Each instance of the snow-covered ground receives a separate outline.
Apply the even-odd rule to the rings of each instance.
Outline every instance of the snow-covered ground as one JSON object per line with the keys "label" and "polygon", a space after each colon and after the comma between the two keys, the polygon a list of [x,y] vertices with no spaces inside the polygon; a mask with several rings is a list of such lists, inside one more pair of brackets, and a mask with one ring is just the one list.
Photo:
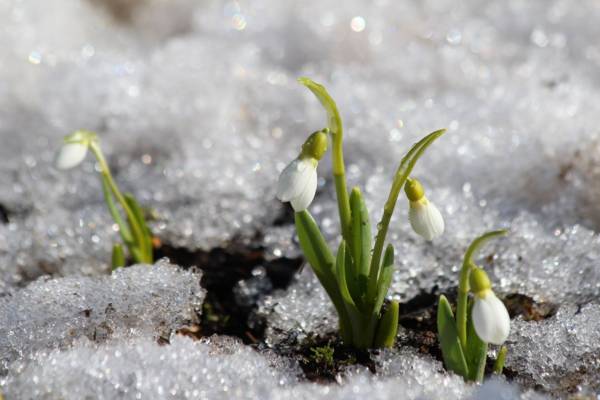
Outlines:
{"label": "snow-covered ground", "polygon": [[[419,398],[533,398],[571,393],[595,398],[600,389],[599,331],[600,295],[600,100],[600,6],[597,1],[537,0],[318,1],[78,0],[0,0],[0,389],[7,399],[318,398]],[[557,314],[540,322],[514,319],[507,362],[513,382],[491,381],[478,388],[444,372],[440,362],[409,347],[379,354],[377,376],[355,367],[344,372],[336,384],[307,383],[298,365],[271,352],[258,352],[222,336],[196,341],[173,334],[201,309],[200,273],[187,272],[166,264],[134,267],[108,277],[111,246],[119,238],[104,204],[91,156],[79,169],[63,172],[52,166],[63,136],[80,127],[97,131],[118,183],[153,211],[152,229],[162,242],[192,250],[225,246],[231,238],[259,238],[270,259],[299,256],[294,230],[273,192],[278,173],[297,153],[306,135],[324,126],[325,116],[317,101],[295,79],[306,75],[325,84],[338,103],[345,125],[345,145],[349,182],[362,188],[374,222],[379,218],[397,162],[415,140],[444,126],[449,131],[424,156],[414,171],[446,218],[446,234],[428,244],[409,230],[405,199],[399,201],[389,237],[398,255],[392,295],[404,302],[421,293],[454,288],[462,255],[471,239],[488,229],[510,228],[511,234],[485,248],[479,261],[489,271],[499,295],[518,294],[559,305]],[[258,313],[267,317],[267,340],[275,346],[282,332],[322,333],[335,329],[335,314],[308,267],[290,287],[262,299]],[[332,242],[339,229],[327,158],[320,165],[319,191],[311,210]],[[169,346],[156,341],[171,334]]]}

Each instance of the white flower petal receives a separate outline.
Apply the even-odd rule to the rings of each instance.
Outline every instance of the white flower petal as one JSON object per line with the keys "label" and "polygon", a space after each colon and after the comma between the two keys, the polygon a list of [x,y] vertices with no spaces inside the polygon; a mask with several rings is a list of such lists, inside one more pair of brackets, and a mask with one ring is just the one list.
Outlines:
{"label": "white flower petal", "polygon": [[284,202],[288,202],[293,198],[298,196],[306,185],[310,176],[310,170],[315,168],[312,162],[306,159],[296,159],[287,165],[280,175],[277,188],[277,198]]}
{"label": "white flower petal", "polygon": [[435,205],[426,199],[414,202],[410,202],[409,217],[412,228],[418,234],[428,240],[432,240],[436,237],[440,236],[444,231],[445,227],[444,220],[440,212]]}
{"label": "white flower petal", "polygon": [[305,210],[311,203],[314,198],[316,191],[318,178],[316,169],[311,169],[309,174],[307,174],[309,178],[305,186],[299,195],[291,199],[291,204],[295,211],[295,212],[299,212]]}
{"label": "white flower petal", "polygon": [[88,150],[88,146],[84,144],[78,143],[65,143],[62,147],[57,157],[56,162],[56,167],[60,169],[69,169],[74,167],[80,164],[85,158]]}
{"label": "white flower petal", "polygon": [[504,343],[508,336],[510,331],[510,318],[507,310],[502,301],[497,298],[493,291],[488,290],[484,298],[476,297],[472,312],[472,319],[476,333],[482,341],[493,344],[500,345]]}

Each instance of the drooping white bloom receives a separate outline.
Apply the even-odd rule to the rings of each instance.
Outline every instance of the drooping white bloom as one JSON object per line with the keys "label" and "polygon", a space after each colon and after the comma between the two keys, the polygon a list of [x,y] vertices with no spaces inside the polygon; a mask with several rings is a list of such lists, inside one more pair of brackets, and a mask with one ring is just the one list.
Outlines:
{"label": "drooping white bloom", "polygon": [[77,142],[73,143],[65,143],[60,150],[56,160],[56,167],[63,170],[72,168],[80,164],[85,158],[89,147],[85,144]]}
{"label": "drooping white bloom", "polygon": [[497,298],[493,291],[489,289],[475,296],[475,300],[472,311],[472,319],[475,331],[479,338],[485,342],[500,345],[507,339],[510,329],[510,318],[507,309],[501,300]]}
{"label": "drooping white bloom", "polygon": [[298,212],[305,210],[310,204],[315,196],[317,185],[317,173],[316,169],[318,163],[316,159],[308,157],[299,157],[286,166],[279,177],[277,189],[277,197],[284,202],[290,202],[295,211]]}
{"label": "drooping white bloom", "polygon": [[60,169],[70,169],[80,164],[86,157],[89,148],[96,140],[96,134],[90,131],[82,130],[78,130],[64,138],[64,142],[56,159],[56,166]]}
{"label": "drooping white bloom", "polygon": [[412,228],[418,234],[427,240],[433,240],[434,238],[439,236],[444,232],[445,226],[444,220],[440,212],[434,204],[428,201],[426,197],[423,196],[419,201],[410,201],[409,217]]}

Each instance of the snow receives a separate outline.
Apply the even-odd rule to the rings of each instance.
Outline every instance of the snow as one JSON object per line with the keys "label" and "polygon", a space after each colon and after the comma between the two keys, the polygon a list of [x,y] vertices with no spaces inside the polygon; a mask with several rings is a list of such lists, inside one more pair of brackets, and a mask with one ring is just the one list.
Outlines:
{"label": "snow", "polygon": [[175,266],[160,261],[155,265],[139,265],[117,270],[109,276],[97,277],[69,277],[53,279],[41,279],[10,295],[0,298],[0,366],[5,372],[10,362],[22,358],[27,358],[36,351],[67,347],[78,338],[85,337],[92,341],[101,342],[112,337],[142,336],[147,337],[170,337],[171,333],[185,324],[195,321],[206,292],[200,287],[200,274],[183,271]]}
{"label": "snow", "polygon": [[115,340],[97,346],[85,341],[76,342],[72,350],[40,352],[28,363],[18,363],[4,382],[5,394],[25,399],[78,399],[90,397],[97,399],[281,399],[362,399],[366,395],[374,399],[395,399],[401,390],[405,399],[459,399],[463,398],[484,399],[539,399],[530,392],[521,397],[518,390],[500,381],[491,381],[479,388],[465,387],[460,378],[440,373],[441,365],[412,351],[401,351],[393,361],[385,360],[390,354],[383,355],[381,362],[387,363],[384,373],[376,379],[366,371],[353,371],[343,385],[303,383],[299,380],[301,372],[298,366],[269,353],[258,353],[232,339],[213,337],[198,342],[176,335],[169,345],[160,345],[148,339]]}
{"label": "snow", "polygon": [[[396,247],[396,270],[390,296],[404,302],[423,292],[454,290],[462,255],[471,240],[488,229],[510,228],[510,235],[485,246],[477,261],[488,271],[498,295],[518,293],[559,305],[558,314],[542,322],[516,320],[509,341],[508,367],[516,371],[515,385],[497,380],[475,389],[427,364],[419,371],[448,390],[447,398],[498,394],[498,398],[536,398],[527,388],[570,390],[583,395],[596,394],[599,374],[593,354],[599,352],[595,319],[600,292],[599,135],[598,129],[600,48],[598,44],[600,9],[594,1],[539,0],[494,2],[437,0],[416,2],[311,0],[296,4],[271,0],[236,1],[152,0],[8,0],[0,3],[0,339],[7,394],[63,393],[66,399],[94,388],[104,361],[119,366],[115,351],[131,354],[130,371],[113,370],[114,378],[100,378],[104,398],[127,398],[138,389],[142,398],[157,398],[157,380],[183,385],[197,375],[174,360],[170,372],[159,369],[159,359],[173,354],[202,366],[211,345],[172,337],[171,347],[155,345],[157,335],[168,335],[192,316],[203,298],[199,275],[163,265],[133,267],[107,277],[111,247],[119,235],[103,203],[96,166],[91,156],[74,171],[58,171],[52,166],[63,136],[78,128],[96,130],[119,186],[135,194],[152,215],[151,228],[164,244],[206,251],[236,238],[261,237],[270,258],[299,256],[297,240],[284,206],[275,199],[275,180],[309,133],[323,127],[326,118],[319,104],[295,79],[307,75],[325,84],[339,105],[345,125],[345,152],[349,184],[361,186],[375,227],[398,161],[415,140],[443,126],[449,130],[424,156],[413,173],[445,217],[446,233],[428,244],[409,229],[406,199],[400,198],[387,240]],[[267,317],[267,341],[272,347],[291,334],[299,338],[334,331],[337,317],[307,265],[291,287],[260,299],[259,315]],[[374,378],[362,372],[353,385],[293,384],[291,388],[277,386],[280,375],[247,377],[248,396],[266,393],[273,398],[368,393],[381,398],[402,391],[415,398],[440,395],[430,380],[399,370],[399,377]],[[319,165],[318,194],[310,209],[333,245],[339,230],[328,156]],[[245,301],[259,299],[254,286],[240,282],[236,295]],[[146,363],[151,366],[138,387],[126,376]],[[260,355],[243,353],[256,365],[266,365]],[[67,380],[73,370],[82,370],[87,378]],[[40,385],[25,386],[32,376],[40,376]],[[105,314],[109,302],[116,310],[113,316]],[[126,394],[109,382],[131,388]],[[85,358],[98,360],[97,371]],[[90,318],[79,313],[91,308]]]}

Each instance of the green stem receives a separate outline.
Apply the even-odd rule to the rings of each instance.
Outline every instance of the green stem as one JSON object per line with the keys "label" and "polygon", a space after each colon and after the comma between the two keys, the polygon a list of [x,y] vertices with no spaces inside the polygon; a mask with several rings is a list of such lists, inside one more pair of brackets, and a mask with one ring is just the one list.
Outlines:
{"label": "green stem", "polygon": [[504,366],[507,353],[507,348],[506,346],[502,346],[499,351],[496,359],[494,365],[494,374],[501,375],[504,367]]}
{"label": "green stem", "polygon": [[485,233],[474,240],[470,245],[465,254],[459,280],[458,296],[457,303],[457,312],[456,319],[458,336],[463,349],[467,349],[467,317],[469,282],[469,276],[472,269],[475,265],[472,259],[474,255],[486,242],[495,237],[502,236],[509,232],[506,230],[498,230]]}
{"label": "green stem", "polygon": [[[129,224],[132,228],[133,234],[142,255],[147,254],[146,244],[144,238],[144,233],[137,220],[133,211],[118,188],[110,172],[110,170],[99,146],[94,141],[90,145],[90,149],[96,157],[100,165],[101,173],[112,192],[127,216]],[[136,261],[140,262],[149,262],[143,257],[144,258]]]}
{"label": "green stem", "polygon": [[332,170],[335,184],[338,207],[343,238],[349,243],[351,248],[355,245],[351,242],[350,234],[351,224],[351,211],[346,179],[345,172],[345,166],[343,152],[343,127],[341,118],[333,100],[331,100],[333,104],[332,110],[329,119],[329,127],[332,137]]}
{"label": "green stem", "polygon": [[102,184],[104,197],[110,213],[115,221],[119,227],[120,233],[122,238],[125,243],[129,246],[133,243],[133,238],[131,233],[128,227],[125,223],[120,214],[114,202],[111,190],[107,181],[107,180],[103,174],[101,178]]}
{"label": "green stem", "polygon": [[470,259],[465,259],[460,274],[458,290],[457,307],[456,321],[457,323],[457,331],[460,342],[463,349],[467,349],[467,316],[469,285],[469,276],[471,271],[475,266]]}
{"label": "green stem", "polygon": [[113,271],[117,269],[125,266],[125,258],[122,246],[119,244],[114,244],[113,249],[111,261],[112,266],[111,270]]}
{"label": "green stem", "polygon": [[487,342],[484,346],[485,350],[483,351],[482,355],[478,360],[477,365],[475,366],[473,379],[475,382],[482,383],[484,379],[486,362],[487,360],[487,352],[488,346]]}
{"label": "green stem", "polygon": [[400,191],[418,159],[432,142],[441,136],[446,131],[443,129],[431,133],[413,146],[402,160],[396,172],[388,198],[384,206],[384,211],[380,223],[377,225],[378,229],[370,269],[369,281],[374,282],[378,279],[382,254],[389,225]]}
{"label": "green stem", "polygon": [[349,196],[348,194],[346,180],[344,172],[340,175],[334,173],[334,179],[335,185],[338,204],[338,208],[342,233],[342,237],[347,240],[351,247],[353,247],[355,243],[352,243],[350,229],[351,221],[351,217],[349,201]]}
{"label": "green stem", "polygon": [[317,83],[308,78],[303,77],[298,79],[300,83],[307,87],[319,100],[327,112],[327,122],[328,128],[332,136],[332,169],[335,183],[342,234],[349,247],[352,248],[353,244],[350,237],[351,215],[350,208],[349,196],[347,188],[345,173],[345,167],[343,155],[343,127],[341,118],[335,102],[323,85]]}

